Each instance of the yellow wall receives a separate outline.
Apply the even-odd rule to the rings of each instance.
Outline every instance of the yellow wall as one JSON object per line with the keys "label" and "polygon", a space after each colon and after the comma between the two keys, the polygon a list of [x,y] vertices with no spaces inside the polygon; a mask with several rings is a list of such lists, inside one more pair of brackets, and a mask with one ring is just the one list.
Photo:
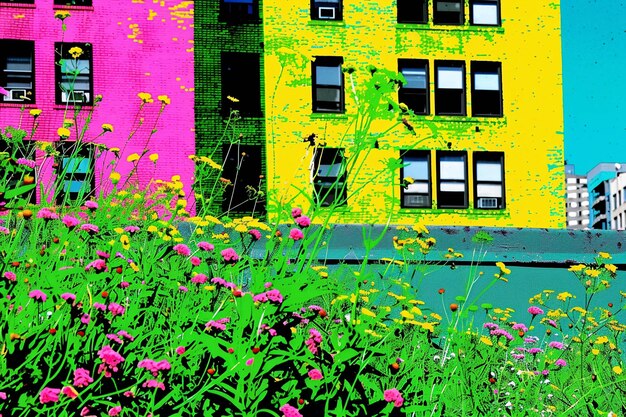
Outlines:
{"label": "yellow wall", "polygon": [[[302,140],[314,132],[330,147],[344,147],[352,157],[357,155],[366,161],[358,173],[348,172],[348,205],[337,210],[332,221],[340,223],[384,223],[391,211],[391,222],[404,224],[418,221],[433,225],[468,225],[565,228],[561,52],[559,4],[548,0],[520,1],[501,1],[502,27],[472,27],[468,25],[469,13],[466,3],[466,26],[401,25],[397,23],[395,0],[366,1],[344,0],[343,22],[320,22],[310,20],[309,0],[263,0],[267,137],[267,172],[270,216],[279,205],[308,207],[308,200],[302,193],[313,196],[309,167],[313,151]],[[312,112],[311,61],[312,56],[343,56],[345,66],[353,66],[356,70],[352,77],[358,91],[369,78],[367,64],[396,71],[398,58],[429,59],[429,70],[431,114],[434,114],[434,60],[464,60],[466,64],[466,89],[467,115],[471,114],[470,61],[497,61],[502,63],[503,117],[413,116],[409,120],[415,128],[416,136],[407,130],[397,114],[372,124],[368,138],[377,137],[380,148],[358,153],[354,138],[357,104],[351,90],[350,77],[345,77],[346,114],[321,114]],[[435,150],[463,150],[468,151],[469,209],[400,209],[400,172],[385,170],[387,160],[399,158],[399,149],[433,149],[431,164],[435,179]],[[505,153],[506,209],[495,211],[473,209],[473,192],[472,151],[499,151]],[[431,186],[436,201],[436,183]]]}

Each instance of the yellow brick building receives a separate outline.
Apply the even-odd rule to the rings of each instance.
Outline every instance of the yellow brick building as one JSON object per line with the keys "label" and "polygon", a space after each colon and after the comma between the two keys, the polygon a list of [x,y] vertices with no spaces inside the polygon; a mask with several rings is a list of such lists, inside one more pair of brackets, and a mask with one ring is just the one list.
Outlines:
{"label": "yellow brick building", "polygon": [[560,9],[558,2],[546,0],[520,1],[480,0],[376,0],[365,2],[358,0],[264,0],[262,5],[267,172],[268,214],[296,205],[307,209],[316,202],[324,206],[335,202],[333,223],[413,223],[417,221],[432,225],[563,228],[565,224]]}

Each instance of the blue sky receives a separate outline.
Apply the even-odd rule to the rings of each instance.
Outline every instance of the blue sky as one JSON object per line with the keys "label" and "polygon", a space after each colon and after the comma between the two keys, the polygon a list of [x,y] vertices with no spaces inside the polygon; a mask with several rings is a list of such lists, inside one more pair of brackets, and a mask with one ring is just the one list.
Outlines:
{"label": "blue sky", "polygon": [[576,164],[576,173],[585,174],[599,162],[626,162],[626,0],[562,0],[563,81],[565,141],[565,158],[568,163]]}

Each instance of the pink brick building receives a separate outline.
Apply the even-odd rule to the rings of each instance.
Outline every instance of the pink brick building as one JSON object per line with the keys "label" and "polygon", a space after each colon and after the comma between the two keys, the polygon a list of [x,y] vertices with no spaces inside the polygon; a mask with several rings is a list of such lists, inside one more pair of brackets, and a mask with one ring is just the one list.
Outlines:
{"label": "pink brick building", "polygon": [[[123,184],[133,169],[133,163],[126,161],[129,154],[146,152],[129,182],[145,186],[152,178],[168,180],[174,175],[180,175],[188,197],[193,174],[193,162],[187,158],[194,152],[193,19],[193,1],[103,0],[0,0],[0,85],[5,91],[0,96],[0,129],[10,126],[19,127],[30,132],[36,120],[28,112],[33,109],[41,109],[34,141],[54,141],[57,151],[65,152],[56,130],[62,127],[65,119],[75,119],[76,126],[70,128],[71,134],[67,141],[74,141],[92,111],[92,120],[84,136],[85,140],[103,144],[110,148],[120,148],[118,160],[113,152],[92,153],[74,162],[77,166],[66,191],[72,192],[83,186],[95,193],[110,188],[109,174],[114,169],[121,174]],[[38,150],[36,173],[43,184],[51,184],[60,167],[53,165],[54,161]],[[80,182],[80,175],[88,166],[96,172],[92,181]],[[150,93],[154,102],[141,105],[140,92]],[[156,96],[168,96],[172,104],[163,106]],[[63,20],[54,17],[58,11],[67,11],[71,15]],[[71,55],[72,47],[80,47],[83,53],[76,58]],[[156,165],[147,158],[152,152],[160,155]],[[103,133],[102,124],[112,124],[113,132]],[[81,109],[75,118],[74,113],[78,103]]]}

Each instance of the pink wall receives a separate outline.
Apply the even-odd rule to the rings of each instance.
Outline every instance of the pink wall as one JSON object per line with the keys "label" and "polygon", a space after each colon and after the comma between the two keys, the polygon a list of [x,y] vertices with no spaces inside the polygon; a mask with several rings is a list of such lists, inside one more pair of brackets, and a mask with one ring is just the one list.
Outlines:
{"label": "pink wall", "polygon": [[[104,97],[97,107],[85,139],[91,141],[102,132],[101,124],[108,123],[113,125],[115,132],[106,134],[94,140],[109,147],[120,147],[123,151],[115,169],[122,174],[122,182],[133,166],[125,158],[132,153],[141,154],[146,147],[149,151],[140,162],[137,178],[143,187],[151,178],[169,180],[172,175],[180,175],[189,197],[194,165],[187,157],[195,152],[194,135],[193,41],[193,1],[93,0],[93,7],[69,7],[53,6],[53,0],[35,0],[35,5],[20,5],[5,3],[0,0],[0,39],[19,39],[35,41],[35,78],[36,104],[26,104],[21,127],[29,132],[34,120],[27,112],[34,107],[42,110],[35,139],[39,141],[57,141],[57,128],[62,126],[64,117],[72,118],[72,106],[66,116],[66,105],[55,105],[55,66],[54,42],[85,42],[93,44],[93,92]],[[21,105],[0,103],[0,128],[19,125]],[[109,187],[108,175],[111,170],[112,153],[96,161],[96,187]],[[41,177],[44,182],[50,180],[52,161],[39,158]],[[54,18],[55,10],[68,10],[72,16],[66,19],[67,30],[63,32],[61,21]],[[167,95],[172,103],[166,106],[155,127],[155,121],[161,105],[157,99],[157,95]],[[155,103],[146,104],[138,116],[141,100],[136,96],[140,92],[151,93]],[[90,107],[85,107],[76,120],[81,127]],[[147,158],[150,153],[159,153],[157,167]],[[129,135],[139,122],[143,122],[129,142]],[[76,132],[72,130],[71,140],[76,138]],[[158,130],[150,139],[152,128]]]}

